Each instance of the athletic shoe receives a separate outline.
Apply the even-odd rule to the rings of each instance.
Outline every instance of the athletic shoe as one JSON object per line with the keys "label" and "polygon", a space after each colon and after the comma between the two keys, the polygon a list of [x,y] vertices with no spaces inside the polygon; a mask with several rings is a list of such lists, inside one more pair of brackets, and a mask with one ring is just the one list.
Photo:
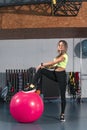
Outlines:
{"label": "athletic shoe", "polygon": [[35,92],[36,90],[35,86],[32,84],[30,85],[28,86],[30,87],[25,88],[24,91],[26,91],[27,93],[27,91],[31,92]]}
{"label": "athletic shoe", "polygon": [[63,114],[61,115],[60,116],[60,120],[61,122],[65,122],[65,119]]}

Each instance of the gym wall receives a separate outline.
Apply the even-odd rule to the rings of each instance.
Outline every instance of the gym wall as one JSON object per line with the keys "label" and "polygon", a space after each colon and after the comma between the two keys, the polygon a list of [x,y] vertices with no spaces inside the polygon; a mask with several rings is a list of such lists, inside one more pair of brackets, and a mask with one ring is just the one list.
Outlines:
{"label": "gym wall", "polygon": [[[35,67],[42,62],[50,61],[52,59],[57,55],[57,42],[61,39],[57,38],[55,39],[26,39],[14,40],[16,39],[10,40],[0,40],[0,71],[1,73],[5,73],[6,69],[27,69],[32,66]],[[87,68],[85,67],[87,62],[87,58],[82,58],[80,57],[76,54],[75,49],[78,43],[82,42],[80,41],[87,39],[79,38],[65,38],[64,41],[65,39],[68,43],[68,47],[69,63],[68,63],[66,71],[69,72],[71,71],[76,72],[81,72],[82,77],[81,78],[82,98],[83,97],[87,97],[86,80],[86,76],[83,75],[87,75]],[[79,51],[78,48],[76,51]]]}

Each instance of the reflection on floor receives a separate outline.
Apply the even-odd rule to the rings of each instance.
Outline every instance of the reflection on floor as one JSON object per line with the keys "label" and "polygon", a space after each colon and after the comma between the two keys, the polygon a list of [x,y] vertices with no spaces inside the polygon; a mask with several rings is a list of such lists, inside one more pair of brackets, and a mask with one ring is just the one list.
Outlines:
{"label": "reflection on floor", "polygon": [[66,122],[60,122],[58,119],[58,117],[60,113],[60,101],[45,101],[44,104],[45,105],[45,109],[43,115],[38,119],[40,120],[38,120],[33,123],[29,123],[23,124],[25,123],[19,123],[14,120],[10,114],[9,109],[9,105],[6,103],[0,103],[0,129],[3,130],[59,130],[57,129],[66,130],[74,130],[72,129],[79,130],[85,130],[87,127],[87,102],[85,101],[79,104],[76,103],[78,102],[72,101],[67,101],[65,117],[66,117]]}

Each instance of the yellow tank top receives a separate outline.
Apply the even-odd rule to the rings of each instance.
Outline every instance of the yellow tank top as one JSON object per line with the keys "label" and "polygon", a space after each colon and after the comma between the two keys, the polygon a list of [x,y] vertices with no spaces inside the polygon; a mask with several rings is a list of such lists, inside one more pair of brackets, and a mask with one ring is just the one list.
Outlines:
{"label": "yellow tank top", "polygon": [[[64,61],[62,61],[54,65],[56,67],[66,68],[66,66],[68,62],[68,55],[66,53],[62,56],[64,56]],[[54,58],[54,60],[55,60],[55,59]]]}

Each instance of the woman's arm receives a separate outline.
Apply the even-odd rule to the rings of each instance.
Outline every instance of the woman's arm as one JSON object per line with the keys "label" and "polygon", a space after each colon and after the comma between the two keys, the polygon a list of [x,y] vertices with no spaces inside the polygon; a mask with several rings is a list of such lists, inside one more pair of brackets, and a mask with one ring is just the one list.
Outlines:
{"label": "woman's arm", "polygon": [[53,65],[64,60],[65,59],[63,55],[59,56],[61,57],[55,58],[55,60],[44,63],[43,64],[44,68],[45,67],[52,65]]}
{"label": "woman's arm", "polygon": [[40,63],[42,64],[38,66],[37,69],[45,67],[51,66],[55,64],[64,60],[64,56],[63,55],[59,56],[61,57],[55,58],[55,60],[44,63]]}

